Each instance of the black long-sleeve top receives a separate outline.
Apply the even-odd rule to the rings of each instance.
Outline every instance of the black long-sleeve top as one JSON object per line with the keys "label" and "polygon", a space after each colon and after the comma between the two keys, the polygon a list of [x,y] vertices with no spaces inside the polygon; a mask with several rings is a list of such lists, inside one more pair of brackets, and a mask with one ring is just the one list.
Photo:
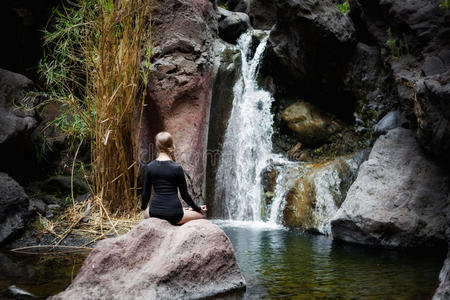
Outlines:
{"label": "black long-sleeve top", "polygon": [[153,185],[154,193],[150,207],[150,216],[153,212],[155,214],[170,215],[182,212],[182,208],[181,203],[178,197],[178,189],[179,189],[182,199],[196,211],[200,212],[201,208],[194,202],[188,192],[184,172],[181,165],[171,160],[166,160],[162,161],[158,160],[154,160],[145,167],[144,188],[142,196],[141,208],[144,210],[147,206],[151,195],[151,189]]}

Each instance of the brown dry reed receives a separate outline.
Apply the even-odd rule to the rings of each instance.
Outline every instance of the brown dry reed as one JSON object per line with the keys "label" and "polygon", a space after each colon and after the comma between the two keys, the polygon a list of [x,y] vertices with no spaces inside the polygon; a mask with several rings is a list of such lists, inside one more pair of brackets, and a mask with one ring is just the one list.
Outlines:
{"label": "brown dry reed", "polygon": [[[75,134],[80,144],[87,140],[91,143],[91,173],[88,177],[95,197],[102,200],[103,204],[109,212],[115,215],[135,215],[137,203],[138,168],[137,157],[138,141],[140,137],[142,114],[147,88],[151,48],[151,0],[80,0],[70,8],[64,7],[64,12],[58,12],[57,21],[52,31],[46,31],[46,44],[51,51],[45,55],[40,64],[41,73],[46,82],[47,98],[62,102],[69,110],[73,119],[78,120],[78,127],[73,126],[69,132]],[[134,114],[135,109],[140,113]]]}

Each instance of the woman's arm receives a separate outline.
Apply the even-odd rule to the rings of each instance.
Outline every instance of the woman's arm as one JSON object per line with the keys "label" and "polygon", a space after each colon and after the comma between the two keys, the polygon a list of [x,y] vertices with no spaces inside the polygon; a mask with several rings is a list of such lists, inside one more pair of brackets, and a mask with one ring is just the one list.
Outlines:
{"label": "woman's arm", "polygon": [[187,184],[185,178],[184,172],[181,166],[178,168],[177,179],[177,183],[181,196],[186,203],[192,207],[195,211],[200,212],[201,212],[201,208],[194,202],[188,192],[187,188]]}
{"label": "woman's arm", "polygon": [[141,209],[144,210],[146,209],[151,195],[151,192],[152,184],[150,171],[148,166],[145,167],[144,183],[144,187],[142,195],[141,205]]}

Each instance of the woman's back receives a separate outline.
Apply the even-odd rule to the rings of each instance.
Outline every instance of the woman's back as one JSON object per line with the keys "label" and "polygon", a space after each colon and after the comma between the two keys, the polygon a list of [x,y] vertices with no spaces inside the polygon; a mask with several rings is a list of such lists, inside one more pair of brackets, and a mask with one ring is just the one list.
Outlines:
{"label": "woman's back", "polygon": [[149,210],[150,216],[163,217],[174,223],[181,219],[183,215],[183,209],[180,201],[178,197],[178,188],[184,201],[196,211],[201,211],[201,208],[197,206],[189,195],[183,169],[179,164],[171,160],[154,160],[146,166],[146,169],[144,181],[144,190],[142,200],[142,209],[146,207],[150,197],[151,191],[151,187],[153,186],[154,191]]}

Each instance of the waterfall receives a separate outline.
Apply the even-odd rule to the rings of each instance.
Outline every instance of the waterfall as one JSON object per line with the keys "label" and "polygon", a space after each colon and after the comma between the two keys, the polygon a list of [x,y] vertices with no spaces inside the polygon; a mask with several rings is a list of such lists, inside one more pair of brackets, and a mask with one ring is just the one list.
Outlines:
{"label": "waterfall", "polygon": [[[286,160],[279,155],[272,152],[273,117],[271,110],[273,99],[270,93],[258,87],[257,80],[259,65],[268,40],[268,32],[255,30],[242,34],[237,43],[241,53],[242,67],[241,77],[237,81],[233,89],[234,96],[233,105],[224,138],[224,142],[216,176],[216,195],[221,198],[224,204],[224,217],[232,220],[249,221],[262,221],[262,200],[261,171],[271,162],[282,163]],[[271,211],[270,221],[277,222],[278,211]],[[277,210],[283,205],[280,195],[277,204]],[[260,42],[254,51],[254,42]]]}

